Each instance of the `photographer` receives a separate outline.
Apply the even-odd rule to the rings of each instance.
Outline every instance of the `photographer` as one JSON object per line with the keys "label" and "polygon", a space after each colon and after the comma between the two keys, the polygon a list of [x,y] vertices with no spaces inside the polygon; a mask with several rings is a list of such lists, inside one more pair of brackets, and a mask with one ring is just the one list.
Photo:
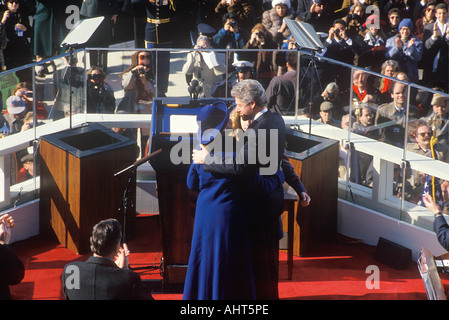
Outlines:
{"label": "photographer", "polygon": [[88,72],[87,93],[87,113],[106,113],[110,114],[114,113],[115,107],[115,100],[114,93],[112,89],[105,81],[106,75],[101,68],[96,67],[92,67]]}
{"label": "photographer", "polygon": [[[345,21],[341,19],[336,19],[333,24],[333,25],[329,30],[328,36],[324,44],[325,48],[324,57],[352,65],[354,62],[354,57],[355,55],[353,47],[353,40],[348,35]],[[336,65],[326,64],[323,70],[326,70],[326,75],[329,82],[336,80],[339,87],[344,88],[349,87],[350,81],[350,72],[342,72],[341,67]]]}
{"label": "photographer", "polygon": [[[116,113],[120,111],[125,111],[132,114],[151,114],[152,110],[152,105],[154,94],[153,78],[154,74],[152,64],[152,55],[150,51],[136,51],[131,57],[131,65],[120,75],[125,93],[124,97],[121,101],[117,108]],[[138,128],[138,134],[140,134],[140,140],[138,137],[137,142],[140,149],[140,155],[144,157],[145,149],[149,136],[149,127],[147,128]]]}
{"label": "photographer", "polygon": [[242,49],[248,40],[249,39],[249,35],[248,31],[239,27],[235,13],[231,12],[223,15],[223,20],[224,26],[213,36],[212,40],[215,48],[218,49],[226,49],[224,48],[233,49]]}
{"label": "photographer", "polygon": [[16,85],[13,91],[13,95],[20,97],[26,103],[27,111],[33,111],[34,105],[36,105],[36,119],[47,119],[49,115],[45,104],[34,97],[33,87],[31,83],[27,82],[21,82]]}
{"label": "photographer", "polygon": [[[214,85],[223,80],[225,73],[226,66],[225,65],[225,54],[212,51],[207,51],[195,50],[187,54],[187,58],[182,70],[186,77],[186,81],[189,88],[189,92],[197,94],[199,98],[210,97]],[[194,49],[210,49],[210,41],[208,37],[204,36],[198,36],[197,43],[194,47]],[[197,87],[192,85],[197,82]],[[191,91],[195,88],[195,92]],[[197,80],[194,82],[191,80]]]}
{"label": "photographer", "polygon": [[266,89],[270,81],[276,74],[276,69],[273,60],[274,51],[266,51],[262,49],[277,49],[277,44],[272,40],[271,36],[262,24],[258,23],[251,29],[251,38],[243,48],[244,49],[259,49],[259,51],[248,51],[239,53],[239,59],[249,61],[254,65],[255,73],[255,77]]}

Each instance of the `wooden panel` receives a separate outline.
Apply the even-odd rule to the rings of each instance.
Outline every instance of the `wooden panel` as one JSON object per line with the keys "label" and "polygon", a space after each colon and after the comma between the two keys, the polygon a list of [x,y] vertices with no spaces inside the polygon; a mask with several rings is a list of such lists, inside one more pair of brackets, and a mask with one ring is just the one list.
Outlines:
{"label": "wooden panel", "polygon": [[338,173],[338,143],[320,151],[303,160],[290,158],[291,163],[300,178],[312,200],[309,206],[304,208],[298,202],[295,212],[295,219],[294,232],[295,240],[293,250],[295,256],[304,256],[311,253],[315,245],[335,239],[337,226]]}
{"label": "wooden panel", "polygon": [[191,242],[193,231],[196,198],[196,194],[188,189],[186,183],[186,172],[176,172],[159,171],[157,174],[157,189],[160,215],[164,257],[164,279],[168,282],[173,282],[173,277],[177,278],[180,274],[170,277],[169,273],[173,270],[173,266],[187,266],[190,254]]}
{"label": "wooden panel", "polygon": [[[94,225],[103,219],[116,218],[124,226],[123,210],[118,211],[121,206],[123,194],[128,184],[128,176],[113,177],[115,173],[135,162],[135,146],[133,145],[80,158],[76,157],[46,141],[42,139],[40,148],[41,166],[41,205],[40,209],[41,225],[41,232],[53,231],[62,245],[77,253],[85,253],[90,251],[89,239]],[[133,179],[129,192],[130,203],[127,216],[126,231],[128,238],[133,236],[135,223],[135,179]]]}

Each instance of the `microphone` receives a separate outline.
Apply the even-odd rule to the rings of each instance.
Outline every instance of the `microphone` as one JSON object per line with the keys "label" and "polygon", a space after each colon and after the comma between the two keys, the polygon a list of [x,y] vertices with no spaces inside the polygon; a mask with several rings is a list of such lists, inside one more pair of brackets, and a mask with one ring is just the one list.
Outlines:
{"label": "microphone", "polygon": [[[191,80],[189,88],[188,86],[188,91],[190,95],[191,99],[197,99],[198,93],[200,93],[202,91],[202,87],[200,85],[199,87],[199,82],[197,79],[192,79],[194,80]],[[192,96],[193,94],[193,98]]]}

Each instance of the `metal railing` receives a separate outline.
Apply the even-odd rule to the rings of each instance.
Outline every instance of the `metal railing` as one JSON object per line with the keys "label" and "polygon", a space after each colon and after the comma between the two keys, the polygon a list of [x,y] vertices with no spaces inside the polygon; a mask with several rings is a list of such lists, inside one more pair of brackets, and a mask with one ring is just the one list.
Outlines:
{"label": "metal railing", "polygon": [[[449,165],[443,161],[432,159],[408,150],[406,144],[414,142],[407,133],[416,119],[424,118],[435,128],[437,118],[427,117],[432,108],[430,101],[434,94],[446,95],[438,91],[326,58],[318,54],[295,50],[299,67],[296,80],[299,84],[292,109],[284,117],[286,124],[297,127],[301,131],[341,141],[339,192],[341,198],[428,229],[432,228],[430,212],[418,203],[426,174],[449,182]],[[200,62],[215,66],[211,83],[199,81],[204,86],[200,96],[211,97],[212,87],[222,80],[234,81],[237,75],[232,64],[236,59],[241,60],[243,50],[202,50],[204,55],[197,50],[187,49],[167,49],[89,48],[75,51],[0,74],[3,109],[6,110],[6,99],[13,94],[14,88],[19,82],[31,82],[34,99],[28,99],[33,112],[31,128],[16,133],[10,132],[0,139],[0,211],[6,210],[16,205],[39,197],[39,172],[30,179],[25,179],[19,156],[28,153],[36,154],[41,136],[90,122],[98,122],[108,127],[140,129],[144,137],[150,129],[151,113],[146,101],[130,100],[131,91],[123,87],[125,78],[122,74],[132,63],[132,55],[138,51],[152,52],[156,67],[154,78],[148,80],[154,88],[154,97],[161,98],[162,93],[169,97],[190,99],[192,93],[186,78],[186,70],[194,79],[199,77],[198,65],[188,69],[187,63],[199,55],[204,59]],[[376,112],[380,103],[369,104],[358,102],[354,94],[351,80],[360,71],[369,76],[369,83],[375,84],[382,83],[385,79],[403,84],[406,88],[406,117],[401,125],[390,121],[369,127],[367,132],[395,130],[401,131],[394,141],[381,137],[367,136],[366,132],[344,129],[340,126],[323,124],[318,120],[321,97],[333,75],[338,79],[340,100],[334,102],[335,107],[334,120],[341,120],[342,115],[351,114],[347,124],[351,128],[359,126],[362,109],[370,105]],[[105,81],[113,92],[115,111],[123,107],[128,99],[135,109],[124,109],[120,112],[104,113],[88,112],[87,105],[92,93],[87,85],[91,54],[96,54],[98,50],[107,51],[107,77]],[[263,53],[279,63],[269,65],[271,71],[268,75],[259,69],[251,75],[267,86],[271,78],[285,71],[280,62],[290,50],[246,50],[246,57],[251,52],[256,59]],[[166,92],[161,92],[164,86],[164,67],[161,63],[164,54],[169,56],[169,72]],[[411,117],[413,105],[418,102],[421,114]],[[230,89],[225,85],[223,93],[218,95],[217,99],[230,96]],[[311,112],[313,117],[304,116]],[[72,69],[68,66],[72,60]]]}

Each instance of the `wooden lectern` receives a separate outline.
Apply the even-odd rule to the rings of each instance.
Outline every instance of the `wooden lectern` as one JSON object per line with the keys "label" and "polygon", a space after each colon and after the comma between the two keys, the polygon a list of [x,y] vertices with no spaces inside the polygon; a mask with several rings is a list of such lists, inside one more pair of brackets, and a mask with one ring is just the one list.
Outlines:
{"label": "wooden lectern", "polygon": [[[163,152],[149,161],[156,172],[156,178],[163,247],[162,275],[165,283],[184,283],[190,254],[197,194],[187,188],[186,179],[191,160],[192,150],[194,146],[197,129],[196,116],[201,107],[217,101],[217,99],[205,99],[193,100],[178,98],[156,98],[153,103],[151,137],[151,153],[161,148]],[[173,155],[171,151],[173,147],[182,142],[189,146],[188,150],[184,150],[185,163],[174,163],[172,156],[182,156],[178,151]]]}
{"label": "wooden lectern", "polygon": [[[307,207],[301,207],[300,201],[295,202],[293,234],[294,238],[293,245],[293,254],[297,256],[305,256],[311,253],[316,245],[324,243],[336,239],[337,225],[338,181],[339,145],[338,141],[307,134],[299,131],[288,128],[286,133],[287,155],[296,173],[300,178],[307,191],[311,198],[311,204]],[[283,226],[284,232],[288,232],[288,223],[286,213],[283,216]]]}
{"label": "wooden lectern", "polygon": [[129,187],[128,199],[135,204],[136,188],[135,179],[131,180],[126,177],[114,177],[115,173],[134,163],[137,155],[137,148],[136,141],[127,138],[116,133],[109,129],[97,124],[90,124],[81,127],[56,133],[41,137],[39,150],[40,160],[41,193],[40,202],[40,225],[41,233],[54,232],[60,243],[74,252],[82,254],[90,252],[90,246],[89,239],[94,225],[103,219],[116,218],[126,228],[125,233],[128,238],[133,236],[135,224],[135,205],[127,206],[127,216],[125,221],[122,203],[125,190]]}

